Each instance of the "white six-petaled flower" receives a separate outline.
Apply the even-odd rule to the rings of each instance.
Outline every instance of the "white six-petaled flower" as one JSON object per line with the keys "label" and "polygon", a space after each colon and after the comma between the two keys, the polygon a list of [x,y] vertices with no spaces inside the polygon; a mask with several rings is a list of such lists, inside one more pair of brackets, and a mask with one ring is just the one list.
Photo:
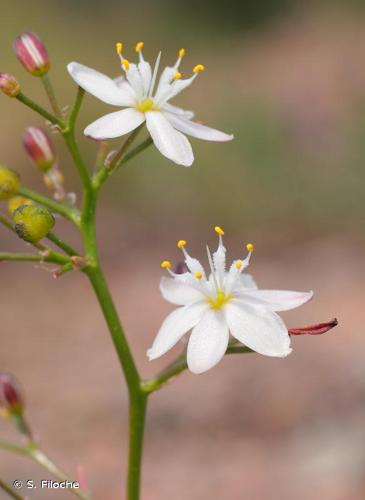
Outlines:
{"label": "white six-petaled flower", "polygon": [[171,277],[162,277],[160,287],[163,297],[168,301],[180,307],[167,316],[147,354],[150,360],[160,357],[173,347],[188,331],[192,329],[187,348],[187,362],[190,370],[197,374],[207,371],[218,363],[226,352],[231,336],[246,346],[260,354],[277,357],[285,357],[292,351],[288,331],[283,321],[276,312],[290,310],[303,304],[312,298],[314,292],[302,292],[275,290],[259,290],[251,275],[242,272],[248,266],[253,249],[253,244],[247,244],[248,255],[242,259],[234,260],[230,268],[226,271],[226,250],[222,242],[223,231],[218,225],[215,229],[219,236],[218,248],[212,256],[207,246],[210,274],[206,273],[199,261],[189,255],[185,248],[186,240],[180,240],[177,245],[183,251],[188,271],[181,274],[173,273],[170,261],[163,261],[161,266],[167,269]]}
{"label": "white six-petaled flower", "polygon": [[191,146],[185,134],[204,140],[221,142],[233,139],[233,135],[229,135],[193,121],[194,113],[172,105],[167,102],[190,85],[204,68],[201,64],[196,65],[190,78],[182,79],[182,74],[178,71],[181,61],[185,54],[185,49],[180,49],[177,60],[174,66],[165,68],[162,73],[155,93],[154,93],[161,53],[158,55],[153,72],[149,63],[142,56],[143,41],[136,44],[136,51],[139,56],[138,64],[131,63],[123,57],[122,44],[117,42],[117,51],[126,77],[119,77],[114,80],[95,70],[75,62],[68,63],[68,70],[71,76],[83,89],[106,103],[127,108],[122,110],[105,115],[88,126],[84,131],[85,135],[97,140],[104,140],[119,137],[131,132],[145,122],[148,130],[158,150],[167,158],[180,165],[189,166],[193,163],[194,158]]}

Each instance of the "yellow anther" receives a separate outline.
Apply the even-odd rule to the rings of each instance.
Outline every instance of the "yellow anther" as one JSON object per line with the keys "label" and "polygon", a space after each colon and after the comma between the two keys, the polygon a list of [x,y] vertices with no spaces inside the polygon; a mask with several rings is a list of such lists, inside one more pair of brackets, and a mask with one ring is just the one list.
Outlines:
{"label": "yellow anther", "polygon": [[235,262],[235,266],[237,270],[241,269],[242,265],[242,261],[240,260],[239,260]]}
{"label": "yellow anther", "polygon": [[170,269],[172,266],[170,261],[166,260],[162,262],[161,263],[161,267],[165,269]]}
{"label": "yellow anther", "polygon": [[197,73],[201,72],[205,70],[205,66],[201,64],[196,65],[193,69],[193,73]]}
{"label": "yellow anther", "polygon": [[182,248],[186,246],[187,242],[184,240],[179,240],[177,243],[177,247],[181,249]]}
{"label": "yellow anther", "polygon": [[219,226],[214,226],[216,227],[214,229],[216,233],[222,236],[225,234],[223,229]]}
{"label": "yellow anther", "polygon": [[180,72],[176,72],[174,75],[173,79],[176,80],[177,80],[182,78],[182,74]]}
{"label": "yellow anther", "polygon": [[123,44],[121,42],[117,42],[116,45],[116,51],[119,56],[121,55],[123,47]]}
{"label": "yellow anther", "polygon": [[142,50],[144,46],[144,42],[141,41],[137,43],[135,49],[138,54],[141,50]]}
{"label": "yellow anther", "polygon": [[179,58],[183,58],[185,55],[185,49],[183,48],[181,48],[178,53]]}
{"label": "yellow anther", "polygon": [[127,59],[123,59],[122,63],[122,67],[123,66],[125,70],[128,70],[130,65],[128,60]]}
{"label": "yellow anther", "polygon": [[202,278],[202,273],[200,271],[196,271],[194,274],[194,277],[199,280]]}
{"label": "yellow anther", "polygon": [[253,252],[254,250],[254,245],[252,243],[248,243],[247,245],[246,243],[246,248],[248,252]]}

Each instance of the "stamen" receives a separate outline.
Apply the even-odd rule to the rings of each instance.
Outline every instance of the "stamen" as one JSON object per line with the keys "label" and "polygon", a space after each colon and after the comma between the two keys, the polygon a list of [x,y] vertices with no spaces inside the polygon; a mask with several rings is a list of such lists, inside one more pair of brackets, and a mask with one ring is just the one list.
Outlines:
{"label": "stamen", "polygon": [[174,75],[173,79],[176,80],[177,80],[182,78],[182,74],[180,72],[176,72]]}
{"label": "stamen", "polygon": [[150,88],[148,94],[149,98],[152,95],[154,88],[156,80],[161,56],[161,52],[159,52],[155,64],[151,81]]}
{"label": "stamen", "polygon": [[247,245],[246,243],[246,247],[247,251],[252,253],[254,250],[254,245],[252,243],[248,243]]}
{"label": "stamen", "polygon": [[242,266],[242,264],[243,264],[241,260],[239,260],[235,262],[235,266],[237,270],[240,270]]}
{"label": "stamen", "polygon": [[202,273],[200,271],[196,271],[194,274],[194,277],[199,280],[202,278]]}
{"label": "stamen", "polygon": [[187,243],[185,240],[179,240],[177,243],[177,247],[181,249],[185,247]]}
{"label": "stamen", "polygon": [[205,66],[201,64],[196,65],[193,69],[193,73],[197,73],[201,72],[205,70]]}
{"label": "stamen", "polygon": [[215,271],[213,262],[211,254],[208,246],[206,247],[207,251],[208,260],[212,276],[216,290],[220,289],[219,288],[219,287],[216,275],[215,276]]}
{"label": "stamen", "polygon": [[166,260],[162,262],[161,263],[161,267],[165,269],[171,269],[172,265],[170,261]]}
{"label": "stamen", "polygon": [[127,71],[129,69],[130,65],[129,61],[127,59],[123,59],[122,61],[122,65],[125,70]]}
{"label": "stamen", "polygon": [[144,46],[144,42],[141,41],[137,43],[135,49],[138,54],[141,50],[142,50]]}
{"label": "stamen", "polygon": [[225,234],[223,229],[219,226],[215,226],[214,231],[215,229],[215,231],[218,235],[223,236]]}
{"label": "stamen", "polygon": [[117,42],[116,45],[116,51],[119,56],[121,56],[122,51],[123,47],[123,44],[121,42]]}
{"label": "stamen", "polygon": [[183,48],[181,48],[178,53],[178,56],[180,59],[184,57],[185,55],[185,49]]}

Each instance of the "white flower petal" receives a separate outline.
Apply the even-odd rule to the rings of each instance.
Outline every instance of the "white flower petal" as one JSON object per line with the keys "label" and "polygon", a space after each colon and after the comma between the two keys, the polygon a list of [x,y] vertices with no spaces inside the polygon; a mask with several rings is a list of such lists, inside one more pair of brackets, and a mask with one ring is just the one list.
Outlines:
{"label": "white flower petal", "polygon": [[189,142],[184,135],[174,129],[161,112],[155,111],[149,111],[145,113],[147,126],[156,147],[162,154],[179,165],[190,166],[193,162],[194,158],[191,146]]}
{"label": "white flower petal", "polygon": [[119,88],[128,95],[130,96],[134,103],[135,101],[136,103],[136,95],[134,90],[130,84],[123,75],[121,75],[113,79],[117,86]]}
{"label": "white flower petal", "polygon": [[144,122],[145,118],[144,114],[132,108],[128,108],[123,110],[111,113],[104,116],[95,121],[85,128],[84,133],[87,136],[97,140],[109,139],[121,136],[132,131]]}
{"label": "white flower petal", "polygon": [[226,255],[226,250],[223,244],[222,238],[220,235],[219,240],[219,244],[217,249],[213,254],[213,261],[217,276],[222,284],[224,277],[225,273]]}
{"label": "white flower petal", "polygon": [[118,106],[132,106],[136,103],[132,95],[117,85],[115,81],[103,74],[93,69],[75,62],[72,62],[68,64],[67,68],[71,76],[76,82],[81,87],[86,91],[106,103]]}
{"label": "white flower petal", "polygon": [[144,94],[144,88],[142,76],[136,64],[134,63],[130,63],[128,68],[129,69],[125,71],[126,77],[126,78],[134,90],[136,94],[138,99],[142,99]]}
{"label": "white flower petal", "polygon": [[193,373],[198,374],[207,371],[218,363],[222,358],[227,350],[229,339],[229,331],[224,317],[221,311],[210,309],[204,314],[201,320],[193,330],[188,343],[187,356],[188,367]]}
{"label": "white flower petal", "polygon": [[168,302],[178,305],[185,305],[193,302],[205,300],[203,293],[190,285],[177,280],[173,278],[162,277],[160,283],[160,289],[163,296]]}
{"label": "white flower petal", "polygon": [[148,93],[150,88],[152,77],[152,71],[151,67],[149,63],[143,60],[141,60],[138,64],[138,69],[140,73],[142,80],[143,89],[145,97]]}
{"label": "white flower petal", "polygon": [[193,112],[189,110],[185,110],[179,107],[172,105],[169,103],[165,103],[162,107],[161,109],[170,113],[177,114],[175,115],[181,116],[187,119],[192,119],[194,116],[194,112]]}
{"label": "white flower petal", "polygon": [[225,314],[229,329],[233,337],[251,349],[263,355],[278,357],[284,357],[291,353],[290,342],[290,337],[283,321],[276,313],[265,310],[260,311],[241,304],[237,300],[233,300],[225,305]]}
{"label": "white flower petal", "polygon": [[182,337],[186,333],[197,324],[198,324],[209,306],[204,302],[198,302],[193,304],[178,308],[168,315],[162,324],[151,348],[146,352],[150,360],[156,359],[164,354],[174,346]]}
{"label": "white flower petal", "polygon": [[194,75],[187,79],[182,79],[176,80],[169,84],[159,86],[158,91],[155,96],[156,102],[162,104],[166,102],[174,97],[186,88],[191,85],[198,74],[194,74]]}
{"label": "white flower petal", "polygon": [[203,140],[210,141],[223,142],[232,140],[234,137],[233,135],[225,133],[190,120],[184,118],[168,112],[165,112],[165,115],[172,125],[176,129],[183,133]]}
{"label": "white flower petal", "polygon": [[302,292],[278,290],[245,290],[239,293],[239,297],[243,300],[247,300],[255,306],[264,307],[272,311],[285,311],[293,309],[302,305],[309,301],[313,296],[313,292]]}

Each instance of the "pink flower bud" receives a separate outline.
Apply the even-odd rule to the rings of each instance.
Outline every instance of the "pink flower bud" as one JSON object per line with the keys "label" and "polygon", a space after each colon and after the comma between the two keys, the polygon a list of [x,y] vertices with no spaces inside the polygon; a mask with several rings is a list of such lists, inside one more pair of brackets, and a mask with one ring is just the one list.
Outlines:
{"label": "pink flower bud", "polygon": [[302,327],[294,328],[289,329],[288,331],[290,335],[304,335],[302,334],[317,335],[323,334],[325,333],[339,324],[336,318],[335,318],[327,322]]}
{"label": "pink flower bud", "polygon": [[19,413],[23,408],[23,402],[18,384],[15,378],[11,374],[5,373],[0,373],[0,410],[6,415],[10,415],[15,413]]}
{"label": "pink flower bud", "polygon": [[14,49],[19,60],[28,72],[35,76],[41,76],[48,72],[50,65],[48,53],[46,47],[36,34],[31,32],[24,33],[17,38],[14,43]]}
{"label": "pink flower bud", "polygon": [[15,97],[19,94],[21,90],[19,82],[16,79],[12,74],[6,73],[0,73],[0,90],[6,95],[10,97]]}
{"label": "pink flower bud", "polygon": [[56,157],[54,147],[49,137],[44,130],[38,127],[32,126],[25,129],[23,136],[23,144],[25,149],[37,168],[38,168],[43,172],[47,172],[55,163]]}

